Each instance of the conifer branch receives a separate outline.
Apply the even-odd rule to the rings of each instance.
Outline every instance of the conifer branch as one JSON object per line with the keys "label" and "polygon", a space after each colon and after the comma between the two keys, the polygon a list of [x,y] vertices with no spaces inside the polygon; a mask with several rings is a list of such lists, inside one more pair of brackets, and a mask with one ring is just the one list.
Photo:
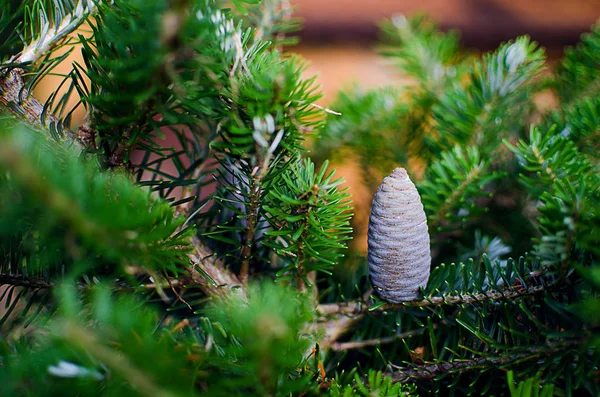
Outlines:
{"label": "conifer branch", "polygon": [[[265,156],[258,154],[258,161],[260,168],[257,166],[252,172],[252,182],[250,186],[250,193],[248,199],[248,223],[245,234],[241,255],[242,260],[239,279],[242,283],[246,285],[249,274],[250,261],[252,254],[252,246],[254,242],[259,216],[260,204],[263,193],[262,183],[263,179],[269,171],[269,166],[274,150],[279,143],[273,145],[273,150],[269,149]],[[260,145],[256,144],[257,148],[257,153],[260,153]]]}
{"label": "conifer branch", "polygon": [[362,315],[352,317],[348,316],[341,316],[323,323],[318,323],[310,329],[318,332],[319,330],[323,332],[323,336],[319,343],[322,348],[333,347],[338,339],[352,328],[362,317]]}
{"label": "conifer branch", "polygon": [[240,272],[240,279],[244,284],[247,283],[249,273],[250,261],[252,254],[252,247],[254,240],[258,218],[259,204],[261,193],[260,180],[258,177],[253,180],[251,187],[251,191],[249,199],[248,211],[249,211],[248,223],[241,253],[241,258],[242,260]]}
{"label": "conifer branch", "polygon": [[552,356],[556,354],[582,345],[587,340],[581,339],[562,342],[551,342],[543,346],[538,346],[526,349],[519,353],[496,356],[479,357],[469,360],[464,360],[449,362],[444,362],[422,366],[418,366],[405,368],[401,368],[391,376],[394,382],[401,383],[412,383],[422,381],[432,380],[438,376],[449,373],[486,369],[492,367],[498,368],[510,364]]}
{"label": "conifer branch", "polygon": [[[392,343],[399,340],[408,338],[417,335],[424,333],[427,328],[423,327],[418,329],[396,334],[392,336],[358,341],[344,342],[336,342],[331,344],[331,349],[335,351],[340,351],[356,349],[360,349],[366,347]],[[437,329],[437,324],[434,324],[432,328]]]}
{"label": "conifer branch", "polygon": [[50,22],[43,11],[40,14],[40,18],[41,28],[38,37],[26,46],[16,60],[17,63],[34,63],[52,50],[60,43],[82,23],[90,13],[96,9],[96,1],[90,0],[80,0],[74,10],[63,18],[59,23],[52,27]]}
{"label": "conifer branch", "polygon": [[548,289],[548,286],[537,286],[522,290],[511,289],[504,291],[492,291],[481,293],[433,297],[429,297],[408,301],[401,303],[389,303],[377,306],[369,306],[361,302],[336,303],[319,305],[317,308],[318,313],[323,316],[336,314],[351,315],[358,315],[369,312],[379,312],[393,310],[399,310],[412,307],[432,307],[449,305],[472,304],[477,304],[490,301],[500,301],[516,299],[538,294]]}
{"label": "conifer branch", "polygon": [[[362,319],[363,313],[355,316],[338,316],[328,320],[320,319],[322,321],[312,326],[313,330],[323,330],[323,337],[320,342],[320,344],[323,348],[327,348],[335,344],[338,339],[353,327],[356,323]],[[366,301],[373,292],[373,289],[368,289],[370,290],[363,294],[361,301]],[[317,308],[317,312],[319,312],[318,307]]]}
{"label": "conifer branch", "polygon": [[94,132],[86,126],[82,126],[75,131],[72,131],[63,125],[61,121],[54,115],[48,112],[44,105],[32,95],[26,87],[23,78],[24,70],[19,68],[14,68],[4,72],[0,71],[0,105],[7,108],[15,115],[29,124],[39,129],[40,127],[57,133],[66,144],[75,146],[82,151],[94,140]]}
{"label": "conifer branch", "polygon": [[22,287],[30,288],[35,289],[49,289],[54,287],[56,285],[51,281],[40,278],[26,277],[22,275],[4,274],[0,273],[0,285],[6,285]]}
{"label": "conifer branch", "polygon": [[121,352],[102,345],[96,336],[85,329],[67,320],[63,325],[61,337],[72,342],[76,346],[92,354],[110,368],[119,373],[127,382],[135,387],[139,391],[141,395],[150,396],[175,397],[172,393],[159,387],[148,375],[146,372],[137,367],[123,356]]}
{"label": "conifer branch", "polygon": [[[58,132],[58,136],[69,145],[74,145],[83,151],[94,139],[95,133],[86,125],[80,127],[76,131],[72,131],[61,122],[59,118],[48,112],[46,107],[32,95],[25,85],[23,77],[24,72],[22,68],[3,65],[0,69],[0,104],[7,108],[18,117],[36,128],[42,127],[52,132]],[[25,46],[20,55],[13,57],[11,64],[23,64],[34,63],[57,47],[67,36],[80,26],[87,16],[97,8],[97,2],[90,0],[80,0],[72,11],[66,15],[52,27],[45,10],[41,10],[39,16],[41,27],[37,38]]]}
{"label": "conifer branch", "polygon": [[433,216],[429,224],[429,229],[435,231],[444,223],[448,216],[448,212],[452,210],[454,205],[455,207],[460,199],[465,196],[466,190],[478,181],[485,167],[484,164],[480,163],[471,168],[468,173],[452,193],[450,196],[438,211]]}
{"label": "conifer branch", "polygon": [[242,297],[246,297],[246,290],[244,285],[235,275],[225,268],[223,264],[208,247],[207,247],[197,238],[192,238],[192,245],[195,251],[188,255],[191,261],[192,266],[189,270],[193,281],[205,293],[210,296],[216,296],[225,299],[230,292],[234,292]]}

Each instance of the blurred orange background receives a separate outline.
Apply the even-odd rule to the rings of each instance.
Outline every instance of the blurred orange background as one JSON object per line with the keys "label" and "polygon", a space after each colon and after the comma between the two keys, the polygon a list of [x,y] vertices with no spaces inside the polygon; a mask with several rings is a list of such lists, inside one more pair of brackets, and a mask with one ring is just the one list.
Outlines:
{"label": "blurred orange background", "polygon": [[[565,45],[575,44],[581,33],[587,30],[600,16],[600,0],[366,0],[291,0],[296,16],[304,20],[304,28],[300,33],[301,43],[290,50],[302,55],[311,64],[306,74],[319,76],[319,82],[325,95],[324,103],[330,102],[339,89],[355,81],[366,87],[388,84],[400,77],[375,54],[373,47],[378,37],[377,24],[383,19],[399,13],[409,15],[420,13],[427,13],[445,29],[456,29],[460,31],[465,45],[472,48],[483,50],[494,48],[501,42],[522,34],[527,34],[546,47],[552,59],[559,57]],[[37,94],[43,99],[53,91],[61,78],[50,78],[38,88]],[[68,70],[70,61],[81,58],[75,50],[63,69]]]}
{"label": "blurred orange background", "polygon": [[398,13],[409,15],[420,13],[428,14],[441,25],[442,29],[458,29],[466,46],[482,50],[492,49],[502,42],[526,33],[547,48],[551,58],[557,58],[562,52],[563,46],[576,43],[580,34],[588,29],[600,17],[600,0],[425,0],[421,1],[399,0],[293,0],[292,4],[296,7],[295,15],[304,19],[304,29],[301,33],[301,44],[292,50],[305,57],[311,64],[308,74],[317,74],[325,96],[324,101],[330,102],[340,88],[355,80],[365,87],[388,84],[400,77],[374,53],[373,47],[378,37],[377,24],[383,19]]}

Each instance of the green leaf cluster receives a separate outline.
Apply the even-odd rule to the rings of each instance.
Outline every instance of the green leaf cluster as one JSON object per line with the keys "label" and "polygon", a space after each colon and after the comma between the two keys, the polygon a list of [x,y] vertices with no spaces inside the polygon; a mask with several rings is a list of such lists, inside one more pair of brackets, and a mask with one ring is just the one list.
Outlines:
{"label": "green leaf cluster", "polygon": [[[401,397],[413,395],[414,387],[407,385],[403,385],[399,383],[394,383],[390,377],[384,377],[381,371],[370,370],[365,378],[361,378],[355,371],[353,374],[342,374],[337,382],[331,386],[330,392],[330,396],[335,397],[369,396],[390,397]],[[351,381],[343,387],[342,384],[347,378]]]}
{"label": "green leaf cluster", "polygon": [[490,159],[483,159],[476,146],[471,146],[463,150],[461,146],[455,146],[451,152],[443,152],[440,159],[432,163],[428,169],[418,187],[428,220],[428,225],[433,234],[445,229],[455,230],[458,224],[465,224],[486,210],[478,205],[477,199],[481,197],[489,197],[489,193],[484,190],[492,181],[501,177],[500,173],[490,170]]}
{"label": "green leaf cluster", "polygon": [[[78,266],[84,266],[78,271],[96,267],[97,271],[110,268],[123,270],[128,266],[138,266],[149,269],[161,269],[166,266],[174,269],[185,262],[185,251],[192,229],[182,228],[185,219],[175,217],[173,207],[132,183],[125,174],[102,172],[95,162],[81,157],[73,150],[45,140],[35,132],[19,125],[10,128],[4,123],[1,134],[0,164],[3,171],[0,180],[1,202],[0,231],[3,243],[3,268],[26,277],[52,278]],[[20,240],[15,250],[14,242]]]}
{"label": "green leaf cluster", "polygon": [[337,190],[343,182],[341,179],[333,180],[334,171],[327,173],[327,163],[323,164],[319,171],[315,170],[315,165],[307,158],[305,161],[300,161],[288,168],[282,176],[281,183],[270,191],[264,207],[267,222],[271,225],[271,229],[264,234],[268,237],[263,243],[273,249],[277,254],[284,258],[286,264],[279,272],[283,274],[290,272],[289,276],[296,276],[304,283],[311,285],[306,275],[313,270],[328,272],[343,256],[344,241],[349,239],[351,211],[351,206],[347,189]]}
{"label": "green leaf cluster", "polygon": [[[148,122],[161,111],[155,104],[166,101],[166,86],[168,82],[164,75],[164,59],[167,53],[166,39],[162,37],[163,15],[167,9],[167,1],[144,2],[135,1],[131,2],[117,2],[113,5],[101,4],[97,13],[91,21],[92,35],[89,39],[81,38],[85,68],[80,67],[76,69],[87,76],[90,82],[88,87],[82,79],[78,79],[80,92],[85,90],[83,101],[87,108],[91,109],[92,124],[97,131],[96,142],[97,147],[105,152],[105,156],[113,162],[128,161],[127,154],[135,142],[145,137],[152,129],[148,129]],[[120,40],[121,37],[128,37],[127,41]]]}

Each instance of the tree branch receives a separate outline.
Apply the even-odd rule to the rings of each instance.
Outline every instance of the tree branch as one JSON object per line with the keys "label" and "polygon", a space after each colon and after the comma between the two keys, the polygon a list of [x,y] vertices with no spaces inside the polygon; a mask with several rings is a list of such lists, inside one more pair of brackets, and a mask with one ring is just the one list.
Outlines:
{"label": "tree branch", "polygon": [[64,321],[61,325],[61,332],[58,336],[65,340],[69,340],[74,345],[84,351],[88,352],[108,367],[112,369],[122,377],[142,395],[149,396],[174,397],[174,394],[163,388],[150,377],[147,372],[138,367],[127,358],[122,352],[104,345],[95,334],[71,321]]}
{"label": "tree branch", "polygon": [[247,299],[245,286],[235,275],[227,270],[222,263],[209,248],[204,245],[198,238],[194,237],[191,242],[195,252],[188,255],[193,265],[189,269],[193,281],[205,293],[210,296],[217,296],[221,298],[226,298],[229,293],[235,293],[245,299]]}
{"label": "tree branch", "polygon": [[[192,244],[194,248],[194,252],[188,255],[192,263],[189,269],[191,280],[174,279],[176,280],[168,280],[165,285],[155,284],[144,284],[140,286],[128,286],[123,288],[128,289],[157,289],[194,284],[198,286],[203,292],[210,296],[217,296],[224,299],[229,293],[234,292],[246,298],[246,291],[245,287],[234,274],[225,269],[220,260],[216,259],[215,254],[198,239],[194,237]],[[21,275],[4,274],[0,273],[0,286],[5,285],[25,287],[36,289],[50,289],[57,285],[53,282],[38,278],[25,277]]]}
{"label": "tree branch", "polygon": [[47,289],[52,288],[56,285],[51,281],[47,281],[43,279],[39,278],[35,278],[25,277],[21,275],[1,274],[0,272],[0,285],[6,285],[24,287],[35,289]]}
{"label": "tree branch", "polygon": [[459,185],[452,193],[450,197],[446,199],[442,207],[429,219],[429,230],[436,231],[439,226],[443,224],[447,214],[463,195],[466,188],[478,177],[479,177],[484,167],[480,163],[469,171],[462,182]]}
{"label": "tree branch", "polygon": [[241,261],[240,278],[243,283],[246,284],[249,276],[250,260],[252,255],[252,246],[254,242],[255,233],[258,220],[259,200],[260,200],[261,190],[260,179],[255,178],[251,187],[251,191],[249,199],[250,200],[248,212],[249,214],[243,246],[241,252]]}
{"label": "tree branch", "polygon": [[[423,326],[422,328],[401,333],[388,337],[379,338],[359,341],[345,342],[336,342],[331,344],[331,349],[335,351],[340,351],[364,348],[364,347],[373,346],[384,344],[392,343],[398,340],[405,339],[417,335],[424,333],[427,328]],[[433,328],[437,329],[438,325],[434,323]]]}
{"label": "tree branch", "polygon": [[342,316],[325,322],[312,324],[309,328],[310,332],[322,333],[323,337],[319,341],[320,347],[326,349],[332,347],[337,339],[338,339],[354,326],[363,316],[350,317],[346,316]]}
{"label": "tree branch", "polygon": [[94,12],[96,8],[96,2],[91,0],[80,0],[73,12],[66,16],[56,25],[51,28],[50,23],[45,14],[40,14],[40,19],[41,27],[39,36],[25,47],[21,53],[17,58],[16,62],[21,63],[35,62],[54,48],[65,39],[67,35],[77,29],[90,13]]}
{"label": "tree branch", "polygon": [[55,116],[47,112],[43,104],[38,101],[25,87],[23,78],[24,70],[19,68],[14,68],[4,72],[0,72],[0,104],[8,109],[18,117],[36,128],[43,128],[50,131],[57,131],[64,142],[70,145],[75,145],[78,149],[83,150],[94,140],[94,132],[84,125],[80,127],[77,131],[72,131],[62,124],[62,122]]}
{"label": "tree branch", "polygon": [[444,373],[461,372],[491,367],[499,367],[514,363],[518,361],[526,361],[554,355],[558,353],[581,345],[585,341],[582,339],[578,339],[564,342],[551,342],[544,346],[532,347],[511,355],[479,357],[469,360],[463,360],[433,364],[417,367],[401,368],[391,376],[394,382],[403,383],[412,383],[427,380],[431,380]]}
{"label": "tree branch", "polygon": [[[71,145],[75,145],[83,151],[94,139],[94,132],[85,125],[73,132],[63,125],[57,117],[47,112],[43,104],[36,99],[25,87],[23,76],[24,69],[16,67],[0,67],[0,104],[7,108],[14,114],[28,123],[36,127],[43,127],[48,130],[59,132],[65,142]],[[40,15],[41,30],[39,36],[23,48],[20,55],[15,57],[11,64],[19,64],[34,63],[56,47],[85,20],[87,16],[96,9],[96,2],[91,0],[80,0],[72,13],[64,17],[58,24],[53,27],[45,14]]]}
{"label": "tree branch", "polygon": [[547,286],[537,286],[522,290],[518,290],[512,289],[504,291],[492,291],[484,293],[422,298],[400,303],[389,303],[378,306],[369,306],[361,302],[336,303],[319,305],[317,309],[320,315],[325,316],[334,314],[357,315],[372,311],[379,311],[398,310],[413,307],[431,307],[448,305],[471,304],[477,304],[483,302],[508,300],[520,298],[537,294],[547,289]]}

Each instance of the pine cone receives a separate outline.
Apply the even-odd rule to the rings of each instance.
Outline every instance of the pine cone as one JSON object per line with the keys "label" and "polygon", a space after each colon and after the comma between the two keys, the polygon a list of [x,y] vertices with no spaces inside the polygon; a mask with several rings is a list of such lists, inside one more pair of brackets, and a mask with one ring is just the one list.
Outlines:
{"label": "pine cone", "polygon": [[429,277],[431,260],[430,249],[430,242],[426,218],[418,191],[404,168],[396,168],[390,176],[386,177],[378,189],[373,200],[369,223],[368,240],[368,260],[371,279],[375,289],[382,298],[388,301],[397,303],[417,298],[420,287],[426,286]]}

